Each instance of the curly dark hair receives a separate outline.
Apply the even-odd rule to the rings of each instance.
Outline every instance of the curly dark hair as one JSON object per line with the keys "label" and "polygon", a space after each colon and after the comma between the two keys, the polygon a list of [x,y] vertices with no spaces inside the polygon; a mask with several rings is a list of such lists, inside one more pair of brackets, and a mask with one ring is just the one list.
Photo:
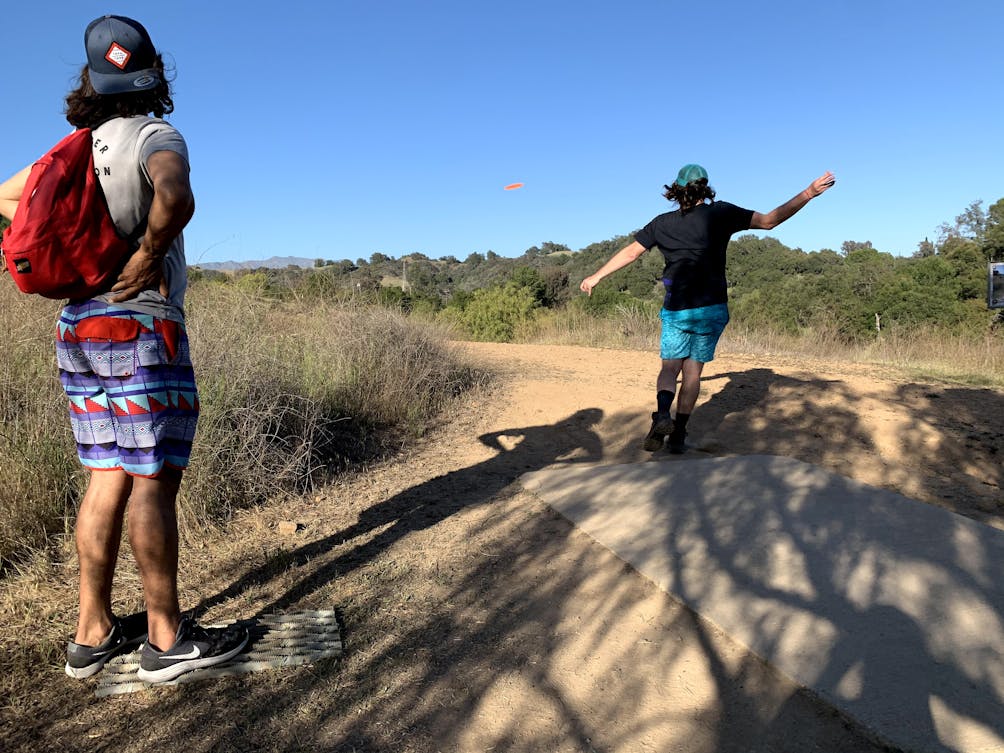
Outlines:
{"label": "curly dark hair", "polygon": [[161,82],[153,88],[144,91],[110,95],[103,95],[96,92],[91,83],[87,66],[82,67],[77,87],[65,97],[65,113],[67,121],[76,128],[93,128],[105,121],[115,117],[126,117],[151,114],[159,118],[174,111],[174,106],[172,98],[171,83],[166,75],[162,57],[159,53],[155,58],[154,66],[160,73]]}
{"label": "curly dark hair", "polygon": [[705,177],[689,183],[685,186],[681,186],[676,183],[669,185],[664,185],[665,191],[663,195],[668,200],[679,204],[681,213],[685,214],[706,199],[714,200],[716,193],[709,185]]}

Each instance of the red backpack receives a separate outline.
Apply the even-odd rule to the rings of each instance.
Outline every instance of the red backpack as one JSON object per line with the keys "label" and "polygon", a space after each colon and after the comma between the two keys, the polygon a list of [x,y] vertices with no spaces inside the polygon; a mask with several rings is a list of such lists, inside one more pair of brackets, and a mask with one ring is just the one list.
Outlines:
{"label": "red backpack", "polygon": [[21,291],[56,299],[82,299],[109,291],[132,245],[117,233],[95,172],[90,129],[83,128],[70,133],[33,165],[11,224],[3,233],[2,251],[7,269]]}

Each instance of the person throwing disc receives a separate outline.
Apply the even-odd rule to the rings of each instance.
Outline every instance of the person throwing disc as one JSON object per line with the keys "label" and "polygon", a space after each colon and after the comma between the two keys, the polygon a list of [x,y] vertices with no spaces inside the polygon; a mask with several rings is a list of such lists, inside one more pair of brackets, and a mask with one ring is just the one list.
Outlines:
{"label": "person throwing disc", "polygon": [[[835,177],[828,171],[787,202],[764,214],[715,199],[715,191],[709,186],[707,170],[696,164],[687,164],[681,168],[673,184],[664,186],[666,199],[677,204],[679,209],[657,216],[635,235],[635,240],[617,252],[595,273],[582,280],[580,289],[588,295],[603,278],[635,261],[648,249],[657,246],[665,258],[663,281],[665,293],[661,314],[662,325],[660,347],[662,363],[657,379],[657,410],[652,415],[652,425],[644,441],[644,450],[652,452],[661,449],[667,437],[670,453],[679,454],[685,451],[686,427],[699,395],[700,379],[705,363],[713,360],[717,343],[729,319],[727,302],[726,251],[731,235],[747,229],[772,229],[790,218],[808,203],[834,185]],[[677,401],[675,420],[670,413],[675,396]]]}

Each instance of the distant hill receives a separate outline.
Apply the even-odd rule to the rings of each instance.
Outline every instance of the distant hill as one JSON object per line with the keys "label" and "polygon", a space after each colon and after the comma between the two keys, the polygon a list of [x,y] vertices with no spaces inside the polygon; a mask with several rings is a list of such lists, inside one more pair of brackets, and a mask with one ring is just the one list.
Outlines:
{"label": "distant hill", "polygon": [[193,266],[206,270],[231,271],[245,269],[256,269],[260,268],[283,269],[291,265],[303,268],[310,268],[314,266],[314,260],[302,257],[278,257],[274,256],[264,260],[256,260],[239,262],[233,261],[202,263]]}

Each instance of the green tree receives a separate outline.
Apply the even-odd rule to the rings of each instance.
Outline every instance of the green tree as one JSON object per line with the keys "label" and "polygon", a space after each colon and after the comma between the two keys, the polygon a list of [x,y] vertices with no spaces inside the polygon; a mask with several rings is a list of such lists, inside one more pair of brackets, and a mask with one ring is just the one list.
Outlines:
{"label": "green tree", "polygon": [[516,267],[510,277],[510,283],[518,288],[523,288],[529,291],[538,305],[547,305],[546,299],[547,287],[543,278],[537,269],[527,266]]}
{"label": "green tree", "polygon": [[952,235],[945,239],[939,249],[939,256],[950,264],[961,284],[959,296],[963,299],[973,299],[985,297],[986,290],[987,256],[980,240],[967,238],[960,235]]}
{"label": "green tree", "polygon": [[925,239],[918,244],[917,251],[913,254],[914,258],[925,258],[934,256],[937,251],[935,244],[925,237]]}
{"label": "green tree", "polygon": [[846,256],[856,251],[864,249],[869,249],[873,248],[872,241],[867,241],[861,242],[848,240],[843,242],[841,245],[841,251]]}
{"label": "green tree", "polygon": [[955,219],[954,224],[943,223],[939,228],[941,239],[943,241],[953,237],[979,241],[983,238],[987,223],[987,215],[983,208],[981,199],[973,202],[959,215]]}
{"label": "green tree", "polygon": [[985,230],[983,241],[983,247],[989,261],[1004,261],[1004,198],[1001,198],[987,210]]}
{"label": "green tree", "polygon": [[897,324],[909,327],[931,324],[955,324],[961,319],[960,298],[961,283],[952,266],[944,259],[937,257],[926,257],[918,259],[907,259],[897,266],[896,272],[881,282],[875,296],[875,307],[885,325]]}
{"label": "green tree", "polygon": [[383,286],[377,292],[377,302],[382,305],[388,308],[398,309],[406,312],[411,310],[411,298],[401,287],[395,286]]}
{"label": "green tree", "polygon": [[[541,269],[540,273],[544,283],[545,289],[543,300],[544,306],[555,307],[566,303],[570,296],[569,275],[567,271],[559,266],[549,266]],[[566,261],[568,257],[555,257]]]}
{"label": "green tree", "polygon": [[572,253],[571,249],[566,245],[548,241],[543,243],[540,248],[540,255],[546,256],[559,254],[563,255]]}

